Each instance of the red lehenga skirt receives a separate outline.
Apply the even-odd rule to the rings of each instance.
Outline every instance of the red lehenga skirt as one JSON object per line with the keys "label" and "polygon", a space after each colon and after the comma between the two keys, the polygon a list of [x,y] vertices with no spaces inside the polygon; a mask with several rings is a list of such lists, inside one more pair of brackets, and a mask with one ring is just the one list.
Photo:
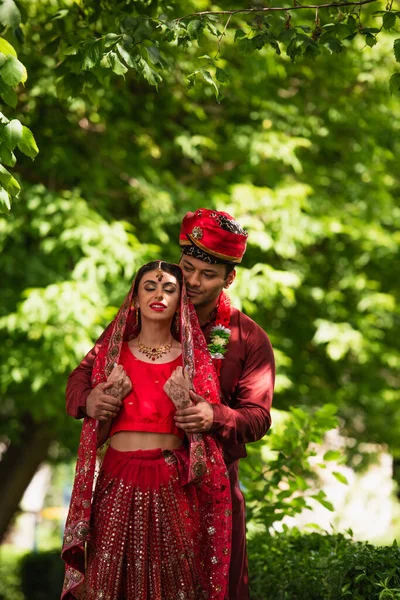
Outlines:
{"label": "red lehenga skirt", "polygon": [[181,485],[182,471],[188,459],[188,450],[183,445],[178,451],[170,452],[158,449],[141,451],[121,452],[109,447],[105,456],[96,486],[92,508],[91,538],[88,547],[84,597],[90,600],[200,600],[212,597],[208,590],[207,574],[202,567],[199,532],[200,514],[194,485]]}

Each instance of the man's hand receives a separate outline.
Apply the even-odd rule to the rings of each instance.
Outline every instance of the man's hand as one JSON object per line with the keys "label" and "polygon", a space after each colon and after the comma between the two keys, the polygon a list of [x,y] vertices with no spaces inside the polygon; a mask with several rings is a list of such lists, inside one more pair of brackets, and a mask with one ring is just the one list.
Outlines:
{"label": "man's hand", "polygon": [[94,418],[100,421],[106,421],[111,417],[115,417],[118,413],[122,404],[121,400],[106,393],[106,391],[113,387],[113,382],[104,382],[98,384],[89,394],[86,401],[86,414],[90,417]]}
{"label": "man's hand", "polygon": [[86,411],[87,415],[100,421],[105,421],[116,416],[121,408],[123,398],[131,391],[132,387],[130,379],[125,372],[121,365],[116,365],[108,378],[107,382],[99,383],[90,393],[86,402]]}
{"label": "man's hand", "polygon": [[191,390],[190,395],[191,398],[197,405],[177,411],[175,417],[176,425],[188,433],[201,433],[209,431],[213,423],[214,413],[212,405],[204,400],[203,398]]}

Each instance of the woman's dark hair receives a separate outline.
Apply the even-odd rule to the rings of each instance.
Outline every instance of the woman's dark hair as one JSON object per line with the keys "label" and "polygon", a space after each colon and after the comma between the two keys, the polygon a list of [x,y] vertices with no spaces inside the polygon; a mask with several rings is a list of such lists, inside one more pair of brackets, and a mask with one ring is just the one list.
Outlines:
{"label": "woman's dark hair", "polygon": [[183,278],[181,269],[178,265],[156,260],[158,261],[152,261],[142,266],[138,271],[136,277],[134,289],[134,294],[137,295],[139,284],[144,275],[149,272],[161,268],[161,270],[174,276],[177,280],[181,288],[182,286]]}

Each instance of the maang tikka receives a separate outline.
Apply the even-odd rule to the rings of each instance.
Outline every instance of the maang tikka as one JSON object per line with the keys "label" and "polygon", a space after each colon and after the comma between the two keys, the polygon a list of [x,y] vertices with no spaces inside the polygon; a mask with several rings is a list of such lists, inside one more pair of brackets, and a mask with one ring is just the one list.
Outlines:
{"label": "maang tikka", "polygon": [[156,277],[159,280],[157,281],[161,281],[163,277],[164,272],[163,271],[161,267],[162,260],[161,262],[160,260],[159,263],[155,273]]}

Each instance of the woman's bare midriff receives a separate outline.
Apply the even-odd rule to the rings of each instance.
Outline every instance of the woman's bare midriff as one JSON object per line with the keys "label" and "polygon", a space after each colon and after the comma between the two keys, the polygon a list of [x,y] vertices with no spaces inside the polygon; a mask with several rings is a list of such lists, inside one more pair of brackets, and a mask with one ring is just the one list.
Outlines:
{"label": "woman's bare midriff", "polygon": [[169,434],[146,432],[122,431],[113,434],[110,441],[111,447],[119,451],[150,450],[160,448],[166,450],[173,450],[178,448],[183,444],[183,440],[177,436]]}

